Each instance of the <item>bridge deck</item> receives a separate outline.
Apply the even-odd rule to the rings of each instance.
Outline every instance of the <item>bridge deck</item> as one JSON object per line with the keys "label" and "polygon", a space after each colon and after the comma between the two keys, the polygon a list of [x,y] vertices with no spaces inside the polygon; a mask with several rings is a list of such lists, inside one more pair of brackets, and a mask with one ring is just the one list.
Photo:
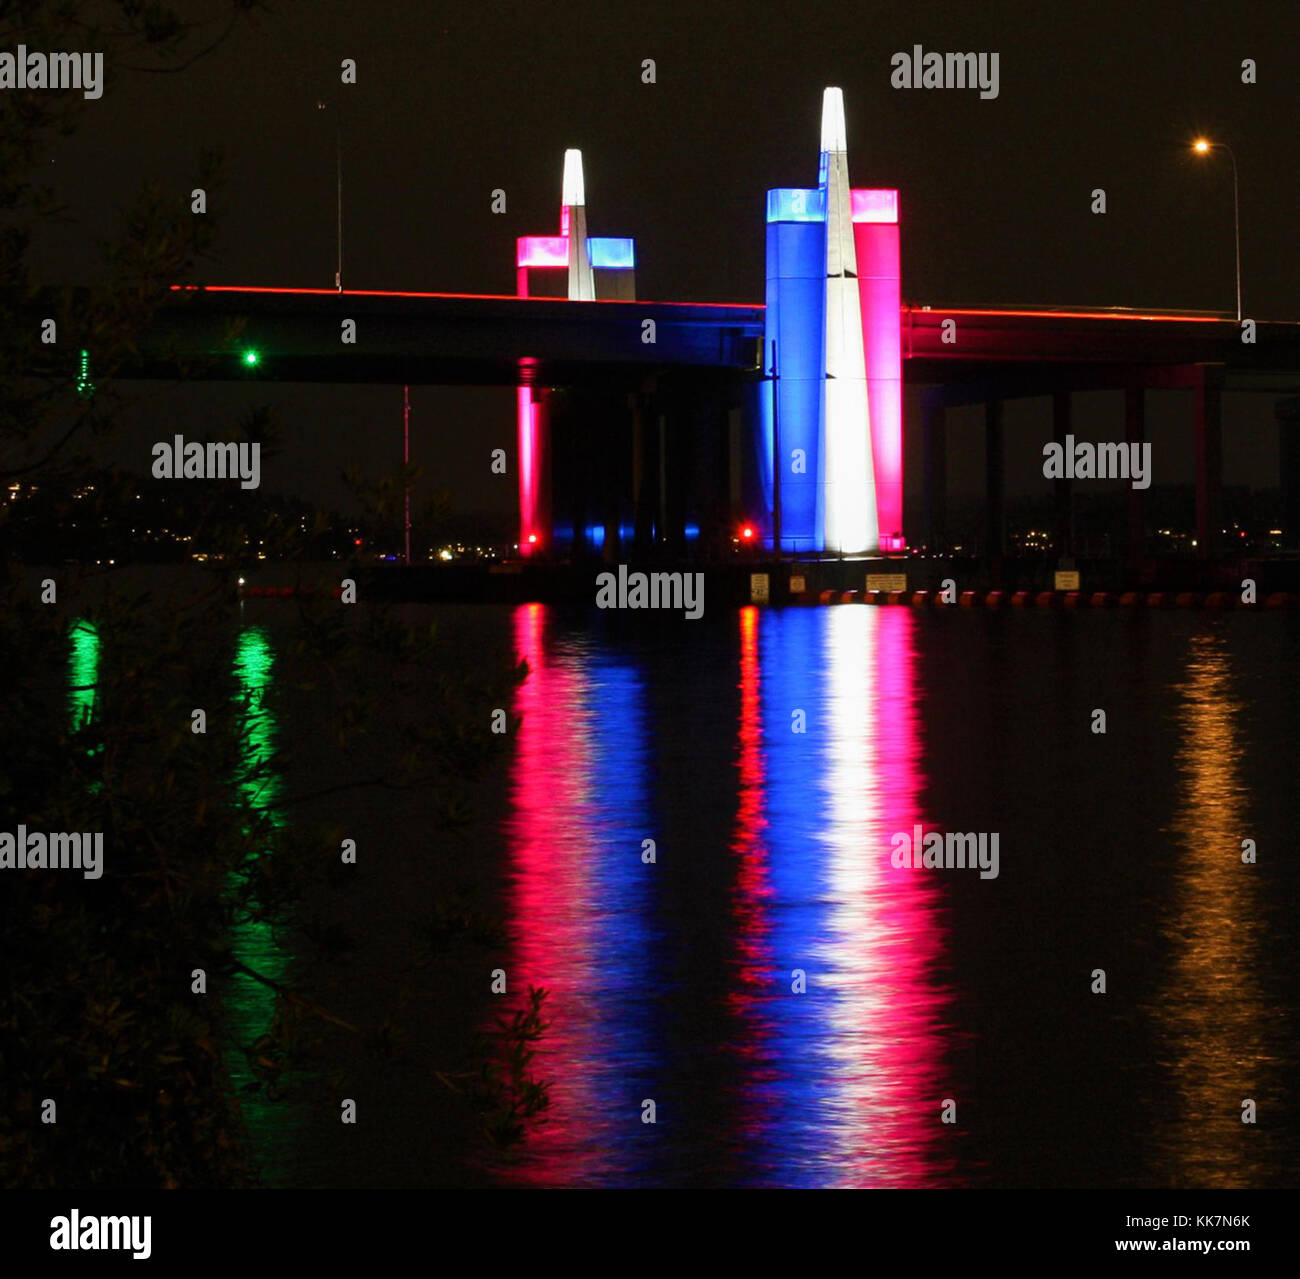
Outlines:
{"label": "bridge deck", "polygon": [[[177,288],[139,344],[140,357],[120,376],[171,379],[187,361],[192,376],[205,380],[242,379],[305,382],[514,385],[634,385],[657,370],[685,379],[758,377],[765,308],[757,305],[604,301],[577,303],[564,299],[434,293],[215,286]],[[1045,386],[1067,373],[1077,385],[1121,385],[1124,366],[1167,367],[1175,386],[1177,366],[1222,365],[1226,373],[1300,372],[1300,322],[1259,322],[1254,344],[1242,343],[1240,328],[1231,316],[1107,310],[941,308],[907,305],[902,316],[903,380],[928,385],[983,378]],[[356,342],[342,342],[342,321],[356,322]],[[250,348],[259,352],[256,367],[245,364],[241,355]]]}

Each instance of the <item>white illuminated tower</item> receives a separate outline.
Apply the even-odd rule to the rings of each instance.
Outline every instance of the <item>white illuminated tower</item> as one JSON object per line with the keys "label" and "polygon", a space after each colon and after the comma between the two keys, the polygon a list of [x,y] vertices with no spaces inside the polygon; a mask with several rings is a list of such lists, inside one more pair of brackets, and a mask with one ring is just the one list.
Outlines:
{"label": "white illuminated tower", "polygon": [[579,149],[570,149],[565,152],[563,181],[561,231],[568,239],[568,300],[590,301],[595,299],[594,279],[588,251],[582,156]]}
{"label": "white illuminated tower", "polygon": [[819,184],[824,191],[826,216],[825,374],[821,461],[824,490],[824,535],[826,550],[843,554],[876,553],[879,537],[862,323],[847,157],[846,130],[842,91],[838,87],[824,90]]}

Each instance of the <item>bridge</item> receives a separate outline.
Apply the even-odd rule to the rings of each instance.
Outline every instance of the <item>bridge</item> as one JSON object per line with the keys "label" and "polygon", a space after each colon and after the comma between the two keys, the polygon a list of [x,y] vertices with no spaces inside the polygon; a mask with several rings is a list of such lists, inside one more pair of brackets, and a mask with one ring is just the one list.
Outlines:
{"label": "bridge", "polygon": [[[943,543],[946,479],[943,414],[954,405],[985,405],[986,545],[994,559],[1004,552],[1001,404],[1018,396],[1051,396],[1055,439],[1071,433],[1071,392],[1103,388],[1125,393],[1125,441],[1144,440],[1146,389],[1183,388],[1192,392],[1199,551],[1217,550],[1221,520],[1222,394],[1248,389],[1283,397],[1300,394],[1300,322],[1250,322],[1250,333],[1226,314],[1035,307],[980,309],[906,303],[901,299],[898,192],[849,186],[842,99],[826,90],[817,187],[772,189],[767,196],[767,290],[763,306],[636,300],[634,240],[588,236],[580,153],[566,153],[558,235],[523,236],[517,241],[515,295],[217,286],[176,286],[121,377],[257,378],[291,382],[496,385],[516,387],[521,556],[683,550],[694,537],[721,547],[745,524],[760,544],[794,554],[869,556],[903,552],[903,387],[919,386],[924,465],[923,518],[909,520],[927,546]],[[1300,522],[1300,400],[1278,398],[1282,487],[1292,519]],[[1139,551],[1144,528],[1139,490],[1130,499],[1129,550]],[[1069,508],[1070,480],[1057,480],[1058,510]]]}

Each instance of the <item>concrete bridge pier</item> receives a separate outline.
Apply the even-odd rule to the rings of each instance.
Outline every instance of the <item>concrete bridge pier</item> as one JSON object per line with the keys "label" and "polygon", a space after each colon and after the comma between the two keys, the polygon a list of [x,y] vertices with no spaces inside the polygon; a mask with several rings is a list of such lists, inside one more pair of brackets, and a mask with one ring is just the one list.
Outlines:
{"label": "concrete bridge pier", "polygon": [[638,559],[646,556],[652,548],[655,516],[654,482],[658,468],[658,450],[652,399],[654,388],[653,378],[640,389],[629,394],[628,403],[632,421],[632,501],[633,547]]}
{"label": "concrete bridge pier", "polygon": [[625,419],[624,405],[606,400],[590,426],[595,428],[589,441],[594,451],[596,464],[594,468],[598,482],[595,497],[603,533],[601,556],[604,562],[610,565],[618,563],[622,555],[620,509],[622,496],[631,490],[629,480],[631,446],[630,425]]}
{"label": "concrete bridge pier", "polygon": [[[553,527],[552,488],[551,392],[539,386],[518,387],[519,409],[517,458],[520,555],[551,554]],[[538,540],[530,545],[529,537],[534,537]]]}
{"label": "concrete bridge pier", "polygon": [[1281,524],[1287,549],[1293,549],[1300,545],[1300,396],[1276,401],[1274,407],[1278,428],[1279,464],[1279,485],[1281,493]]}
{"label": "concrete bridge pier", "polygon": [[[1146,545],[1144,491],[1130,486],[1127,499],[1128,515],[1128,556],[1130,575],[1136,575],[1139,561],[1144,557]],[[1132,382],[1125,389],[1125,440],[1130,445],[1144,443],[1146,434],[1145,395],[1145,381],[1140,372],[1135,369]]]}
{"label": "concrete bridge pier", "polygon": [[689,410],[679,394],[670,391],[660,397],[658,416],[658,509],[656,540],[659,551],[669,557],[683,554],[685,547],[685,502],[688,480]]}
{"label": "concrete bridge pier", "polygon": [[582,559],[594,551],[587,532],[593,516],[592,499],[594,486],[591,472],[594,464],[583,397],[575,388],[553,390],[549,396],[550,462],[554,478],[553,505],[555,520],[555,555],[560,558]]}
{"label": "concrete bridge pier", "polygon": [[[638,414],[627,393],[587,388],[571,388],[555,393],[552,466],[557,473],[556,511],[560,533],[559,554],[569,553],[573,559],[597,557],[609,563],[617,562],[625,553],[623,530],[634,510]],[[572,541],[565,547],[570,528]]]}
{"label": "concrete bridge pier", "polygon": [[931,554],[941,554],[946,550],[948,539],[946,502],[947,488],[946,443],[946,408],[938,393],[928,391],[923,394],[921,407],[923,460],[922,467],[923,541]]}
{"label": "concrete bridge pier", "polygon": [[741,497],[738,471],[739,457],[733,455],[733,425],[738,432],[741,395],[740,386],[716,379],[695,393],[690,409],[689,426],[690,449],[686,461],[689,477],[688,490],[693,499],[683,510],[684,527],[694,524],[699,530],[687,544],[692,553],[711,557],[727,554],[741,521],[754,525],[756,537],[761,525],[756,512],[746,511]]}
{"label": "concrete bridge pier", "polygon": [[986,493],[985,544],[991,584],[995,589],[1003,586],[1006,551],[1006,528],[1003,455],[1004,437],[1002,399],[991,394],[985,401],[985,471]]}
{"label": "concrete bridge pier", "polygon": [[[1055,516],[1054,541],[1058,557],[1067,558],[1074,556],[1075,540],[1075,498],[1071,479],[1062,477],[1053,481]],[[1072,431],[1072,391],[1068,387],[1053,391],[1052,398],[1053,437],[1055,443],[1066,447],[1066,438]]]}
{"label": "concrete bridge pier", "polygon": [[1223,372],[1221,366],[1197,365],[1194,389],[1195,402],[1196,512],[1197,551],[1200,558],[1208,558],[1222,549],[1222,432],[1221,409]]}
{"label": "concrete bridge pier", "polygon": [[556,558],[566,556],[572,548],[568,540],[572,530],[575,482],[574,471],[575,460],[571,439],[571,425],[566,393],[559,388],[550,392],[548,399],[548,416],[549,438],[548,460],[553,478],[552,501],[553,530],[552,553]]}

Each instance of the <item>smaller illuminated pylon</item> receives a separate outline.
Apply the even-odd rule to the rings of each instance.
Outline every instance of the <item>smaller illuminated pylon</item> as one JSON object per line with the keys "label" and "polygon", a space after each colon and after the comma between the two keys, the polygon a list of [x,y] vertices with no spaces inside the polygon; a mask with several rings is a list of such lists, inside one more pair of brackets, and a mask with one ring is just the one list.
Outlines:
{"label": "smaller illuminated pylon", "polygon": [[[635,242],[626,238],[589,237],[587,232],[584,179],[581,150],[572,149],[565,151],[559,236],[522,236],[516,241],[517,295],[521,297],[567,297],[569,301],[635,300]],[[538,385],[536,361],[521,361],[521,375],[517,395],[520,555],[527,557],[551,550],[553,534],[550,506],[549,463],[549,436],[545,385]],[[552,292],[555,272],[565,271],[568,292]]]}
{"label": "smaller illuminated pylon", "polygon": [[[581,151],[571,148],[565,154],[559,236],[520,236],[517,241],[517,293],[519,297],[542,296],[564,296],[573,301],[590,301],[600,299],[635,301],[635,253],[633,240],[628,238],[590,237],[587,233],[584,178]],[[567,292],[552,292],[544,279],[540,291],[532,272],[558,270],[566,271]]]}

